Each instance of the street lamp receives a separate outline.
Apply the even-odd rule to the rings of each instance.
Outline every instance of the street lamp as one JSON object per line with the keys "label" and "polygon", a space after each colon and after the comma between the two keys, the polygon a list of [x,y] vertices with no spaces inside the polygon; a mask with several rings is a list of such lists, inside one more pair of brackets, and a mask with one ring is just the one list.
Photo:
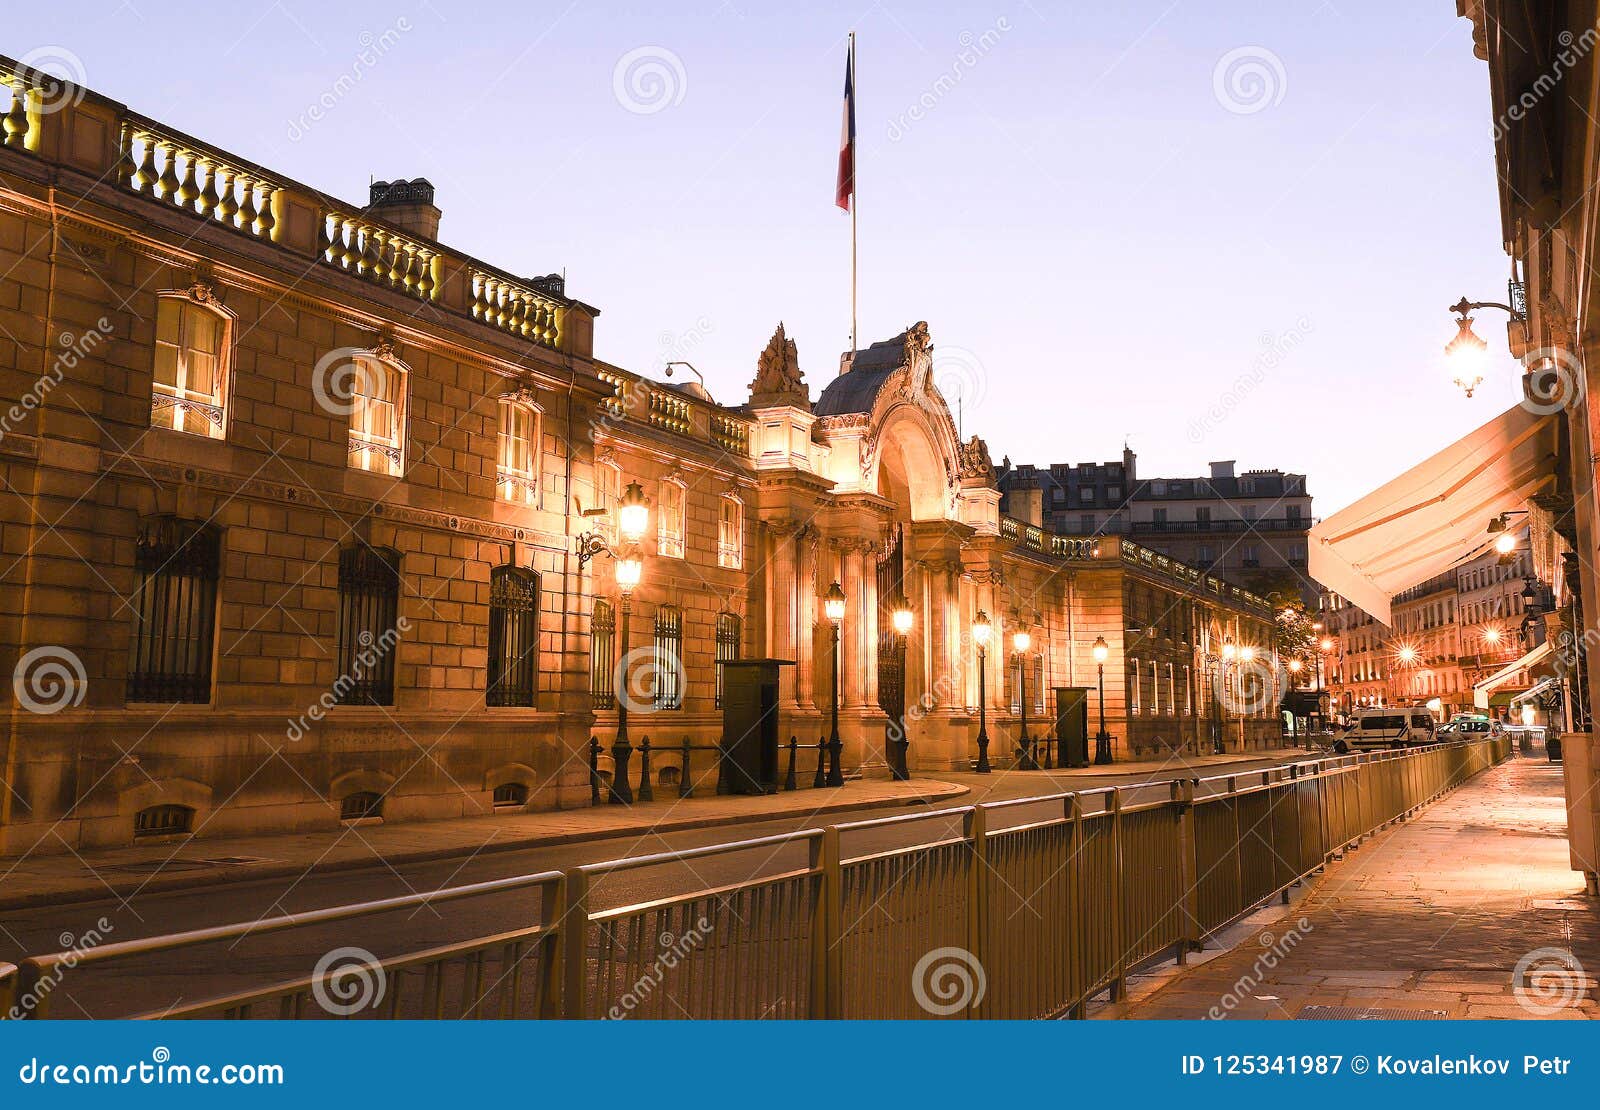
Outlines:
{"label": "street lamp", "polygon": [[1013,636],[1013,646],[1018,658],[1020,709],[1019,757],[1018,770],[1040,770],[1032,750],[1032,742],[1028,734],[1028,704],[1027,681],[1028,661],[1025,655],[1031,645],[1031,636],[1027,629],[1019,625]]}
{"label": "street lamp", "polygon": [[972,625],[972,636],[978,650],[979,674],[979,701],[980,725],[977,741],[979,754],[976,773],[989,774],[992,770],[988,756],[989,740],[986,729],[986,650],[992,634],[992,625],[986,611],[979,609]]}
{"label": "street lamp", "polygon": [[647,531],[649,515],[648,502],[639,483],[631,480],[620,500],[618,510],[618,526],[623,540],[630,544],[637,543]]}
{"label": "street lamp", "polygon": [[[1449,307],[1448,311],[1455,313],[1458,332],[1444,348],[1454,381],[1471,397],[1475,388],[1482,382],[1488,344],[1473,332],[1471,312],[1486,308],[1492,308],[1505,311],[1516,321],[1525,320],[1525,313],[1513,304],[1494,302],[1469,302],[1464,295],[1459,302]],[[1521,304],[1518,287],[1513,285],[1512,300]]]}
{"label": "street lamp", "polygon": [[1227,689],[1233,667],[1238,657],[1238,649],[1231,636],[1226,636],[1221,649],[1223,665],[1220,669],[1222,680],[1222,692],[1218,693],[1218,705],[1221,712],[1222,726],[1218,731],[1214,747],[1215,754],[1224,754],[1226,750],[1226,719],[1228,711],[1227,699],[1222,695]]}
{"label": "street lamp", "polygon": [[824,612],[831,625],[832,659],[832,675],[830,732],[828,744],[829,755],[828,786],[835,787],[844,785],[840,760],[842,745],[839,732],[840,638],[841,623],[845,615],[846,597],[840,584],[836,581],[829,588],[824,601]]}
{"label": "street lamp", "polygon": [[1105,719],[1104,666],[1109,654],[1108,644],[1103,636],[1097,638],[1092,647],[1092,655],[1097,667],[1097,676],[1099,727],[1096,736],[1096,745],[1095,764],[1100,765],[1112,763],[1110,737],[1107,731]]}
{"label": "street lamp", "polygon": [[[612,753],[614,766],[609,798],[611,804],[632,804],[634,798],[628,775],[628,764],[632,750],[628,736],[628,703],[630,699],[626,674],[622,674],[616,685],[621,688],[616,693],[617,727]],[[625,667],[628,658],[629,646],[631,603],[632,595],[642,578],[642,561],[635,547],[615,558],[615,579],[621,595],[620,659]]]}
{"label": "street lamp", "polygon": [[891,625],[897,640],[897,648],[900,660],[900,683],[897,719],[892,725],[886,754],[893,779],[901,781],[910,779],[907,756],[909,745],[905,707],[906,701],[905,642],[913,626],[913,613],[907,600],[902,593],[893,602],[891,613]]}

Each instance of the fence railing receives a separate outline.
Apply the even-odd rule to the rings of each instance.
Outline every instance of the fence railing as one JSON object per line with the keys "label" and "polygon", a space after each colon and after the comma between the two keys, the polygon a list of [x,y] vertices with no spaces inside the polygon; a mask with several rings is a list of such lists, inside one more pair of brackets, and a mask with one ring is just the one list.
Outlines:
{"label": "fence railing", "polygon": [[[537,891],[539,908],[511,930],[377,958],[359,972],[378,977],[380,1003],[350,1014],[335,1000],[349,996],[352,972],[322,969],[298,979],[178,1006],[155,1017],[443,1017],[864,1018],[1080,1016],[1097,993],[1121,996],[1131,970],[1165,957],[1181,961],[1216,931],[1288,890],[1344,849],[1509,757],[1510,740],[1498,738],[1286,765],[1241,774],[1104,788],[887,817],[587,865],[398,898],[31,958],[16,979],[17,992],[132,957],[177,952],[299,927],[348,922],[520,889]],[[48,993],[23,1016],[48,1017]],[[0,964],[0,995],[9,980]]]}

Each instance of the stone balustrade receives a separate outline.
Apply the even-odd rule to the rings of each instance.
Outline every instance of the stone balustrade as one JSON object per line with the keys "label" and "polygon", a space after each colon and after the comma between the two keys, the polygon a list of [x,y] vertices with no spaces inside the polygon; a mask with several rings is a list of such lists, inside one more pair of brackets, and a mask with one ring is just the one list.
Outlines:
{"label": "stone balustrade", "polygon": [[416,239],[364,217],[335,209],[324,209],[320,225],[319,259],[367,281],[389,287],[426,301],[436,300],[440,283],[438,276],[439,252]]}
{"label": "stone balustrade", "polygon": [[509,278],[475,266],[469,266],[468,271],[471,288],[471,311],[474,318],[552,349],[559,349],[559,303],[544,293]]}
{"label": "stone balustrade", "polygon": [[167,204],[262,240],[273,241],[276,223],[273,200],[281,185],[262,171],[240,160],[232,159],[141,117],[127,115],[121,126],[117,182],[139,195]]}

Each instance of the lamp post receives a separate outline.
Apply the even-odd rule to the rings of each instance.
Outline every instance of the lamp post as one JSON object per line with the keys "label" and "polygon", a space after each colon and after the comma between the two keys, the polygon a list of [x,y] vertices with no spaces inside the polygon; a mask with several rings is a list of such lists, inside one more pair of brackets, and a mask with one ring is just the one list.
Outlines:
{"label": "lamp post", "polygon": [[1215,754],[1224,754],[1226,750],[1226,728],[1228,709],[1226,693],[1230,676],[1238,654],[1238,650],[1231,636],[1226,636],[1221,651],[1222,665],[1220,669],[1223,680],[1221,691],[1218,692],[1218,703],[1221,710],[1222,726],[1218,733],[1215,745]]}
{"label": "lamp post", "polygon": [[1019,626],[1013,635],[1013,646],[1018,659],[1020,719],[1018,744],[1019,748],[1018,770],[1040,770],[1039,765],[1034,757],[1031,740],[1028,734],[1027,652],[1031,644],[1031,635],[1027,629]]}
{"label": "lamp post", "polygon": [[829,588],[824,601],[824,612],[831,626],[832,664],[829,750],[829,767],[826,782],[829,787],[843,786],[841,759],[842,742],[839,731],[839,702],[841,625],[846,609],[846,597],[840,584],[836,580]]}
{"label": "lamp post", "polygon": [[[619,535],[626,545],[621,554],[615,555],[615,576],[620,595],[620,659],[625,665],[629,652],[631,598],[642,577],[642,558],[637,545],[648,525],[648,505],[640,485],[636,482],[631,481],[617,509]],[[612,749],[614,767],[609,796],[610,804],[632,804],[634,798],[628,774],[628,765],[632,750],[628,735],[628,700],[627,676],[623,673],[616,682],[617,729]]]}
{"label": "lamp post", "polygon": [[992,626],[986,611],[979,610],[972,624],[972,636],[978,650],[979,674],[979,702],[980,724],[977,740],[979,754],[976,773],[987,774],[993,772],[988,757],[989,740],[986,729],[986,649],[992,633]]}
{"label": "lamp post", "polygon": [[1250,645],[1241,645],[1238,651],[1238,663],[1235,669],[1235,684],[1236,696],[1239,700],[1240,744],[1240,753],[1244,752],[1247,747],[1246,723],[1247,715],[1244,687],[1243,671],[1244,665],[1252,662],[1255,656],[1255,649]]}
{"label": "lamp post", "polygon": [[1096,743],[1095,764],[1104,765],[1113,763],[1109,733],[1106,728],[1104,682],[1104,666],[1109,654],[1108,644],[1103,636],[1097,638],[1092,647],[1092,653],[1097,669],[1098,708],[1099,724],[1095,739]]}
{"label": "lamp post", "polygon": [[906,639],[913,626],[913,613],[907,600],[902,593],[893,603],[891,620],[900,660],[900,683],[897,719],[892,725],[886,754],[890,767],[892,778],[899,781],[905,781],[910,779],[907,754],[909,746],[905,712],[906,694],[905,651]]}
{"label": "lamp post", "polygon": [[[1317,697],[1318,711],[1322,718],[1322,723],[1325,730],[1330,727],[1331,712],[1324,714],[1322,708],[1327,676],[1326,672],[1328,657],[1334,646],[1334,641],[1329,637],[1323,636],[1318,643],[1319,651],[1317,662]],[[1330,697],[1330,712],[1332,706]]]}

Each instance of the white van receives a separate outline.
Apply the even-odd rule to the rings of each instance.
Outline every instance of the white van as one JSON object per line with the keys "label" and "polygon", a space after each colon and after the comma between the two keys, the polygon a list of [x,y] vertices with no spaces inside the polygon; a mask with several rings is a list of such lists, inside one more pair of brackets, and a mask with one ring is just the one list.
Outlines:
{"label": "white van", "polygon": [[1436,742],[1436,722],[1431,712],[1424,706],[1410,707],[1369,708],[1362,710],[1341,738],[1348,747],[1354,749],[1368,749],[1413,746]]}

